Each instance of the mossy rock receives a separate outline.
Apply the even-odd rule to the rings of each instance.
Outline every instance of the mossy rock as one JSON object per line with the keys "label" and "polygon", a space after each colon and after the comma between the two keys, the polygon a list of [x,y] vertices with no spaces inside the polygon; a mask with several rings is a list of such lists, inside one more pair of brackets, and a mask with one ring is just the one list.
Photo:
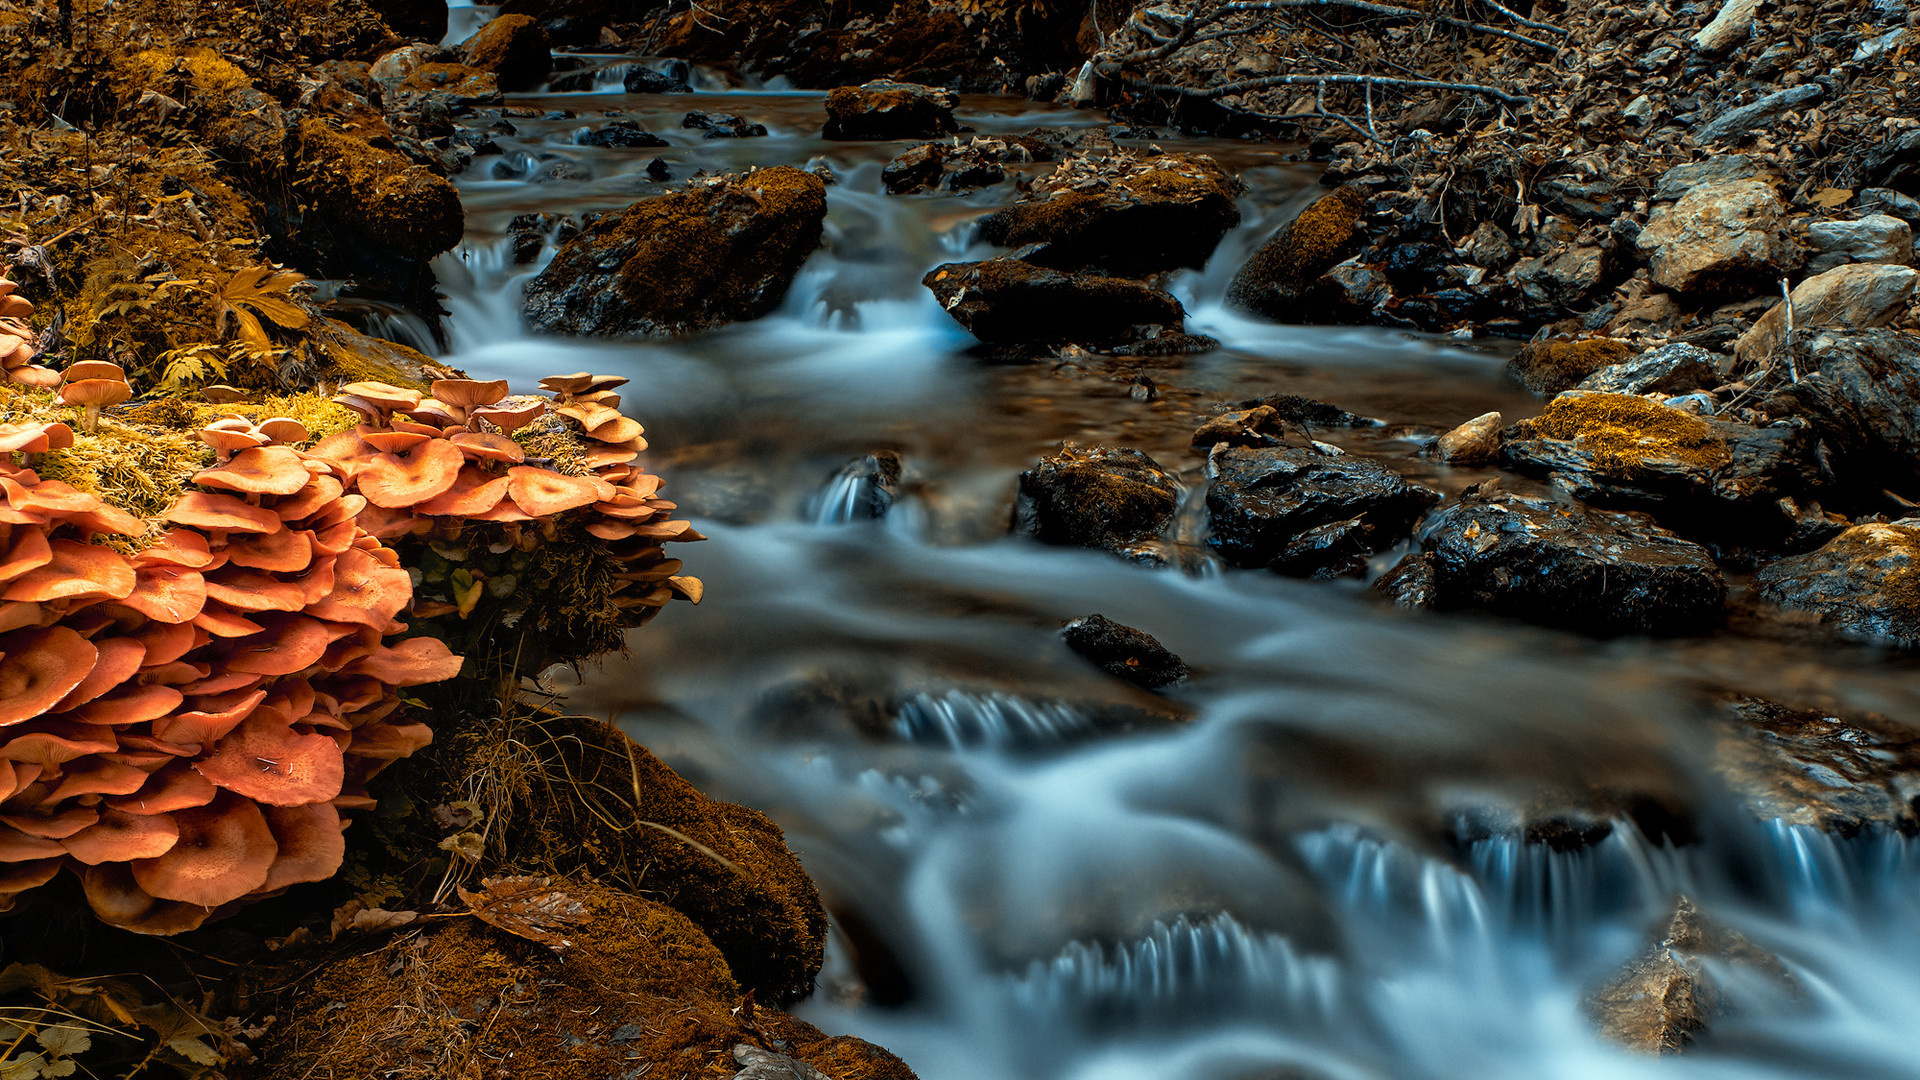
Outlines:
{"label": "mossy rock", "polygon": [[825,105],[828,118],[822,133],[826,139],[875,140],[938,137],[952,134],[960,130],[952,114],[959,97],[951,91],[924,85],[882,80],[858,86],[842,86],[830,91]]}
{"label": "mossy rock", "polygon": [[1780,560],[1763,568],[1756,579],[1763,596],[1784,608],[1806,612],[1845,637],[1888,644],[1907,649],[1920,649],[1920,519],[1909,518],[1892,524],[1874,523],[1853,526],[1815,552]]}
{"label": "mossy rock", "polygon": [[465,916],[434,920],[424,931],[386,939],[373,936],[341,942],[315,969],[312,955],[291,958],[260,981],[281,1020],[258,1045],[259,1059],[233,1074],[240,1078],[300,1076],[321,1080],[519,1076],[534,1075],[561,1080],[599,1080],[619,1076],[731,1076],[733,1046],[772,1044],[840,1080],[911,1080],[913,1074],[893,1055],[855,1038],[833,1037],[775,1009],[748,1006],[720,951],[688,917],[657,901],[624,894],[598,882],[562,879],[535,887],[559,893],[563,904],[577,904],[565,934],[568,944],[558,951]]}
{"label": "mossy rock", "polygon": [[528,283],[525,291],[526,313],[533,328],[543,332],[606,337],[666,337],[760,317],[777,307],[803,262],[820,244],[826,211],[825,184],[818,176],[788,166],[723,177],[676,193],[645,199],[595,222],[563,245],[547,269]]}
{"label": "mossy rock", "polygon": [[1530,392],[1543,396],[1551,396],[1576,387],[1589,376],[1603,368],[1622,363],[1635,355],[1636,349],[1626,342],[1609,338],[1588,338],[1577,340],[1549,340],[1529,343],[1508,362],[1507,371]]}
{"label": "mossy rock", "polygon": [[447,180],[397,154],[371,145],[366,140],[334,130],[323,120],[310,118],[299,124],[294,187],[313,208],[306,225],[422,262],[457,245],[463,235],[464,213],[458,194]]}
{"label": "mossy rock", "polygon": [[1030,263],[1066,270],[1096,269],[1118,275],[1137,276],[1205,265],[1222,237],[1241,220],[1235,200],[1241,188],[1217,163],[1204,155],[1168,154],[1148,160],[1138,171],[1115,177],[1097,189],[1057,191],[1047,198],[1027,198],[982,220],[979,233],[988,242],[1021,250],[1018,257]]}
{"label": "mossy rock", "polygon": [[551,71],[552,61],[551,44],[546,33],[532,16],[521,14],[506,14],[491,20],[463,44],[467,65],[496,75],[502,88],[508,90],[529,90],[539,85]]}
{"label": "mossy rock", "polygon": [[1357,252],[1365,239],[1359,227],[1366,207],[1366,193],[1358,186],[1347,185],[1315,201],[1290,222],[1282,226],[1258,248],[1231,281],[1227,296],[1228,305],[1279,321],[1292,322],[1312,319],[1306,301],[1311,285],[1335,265]]}

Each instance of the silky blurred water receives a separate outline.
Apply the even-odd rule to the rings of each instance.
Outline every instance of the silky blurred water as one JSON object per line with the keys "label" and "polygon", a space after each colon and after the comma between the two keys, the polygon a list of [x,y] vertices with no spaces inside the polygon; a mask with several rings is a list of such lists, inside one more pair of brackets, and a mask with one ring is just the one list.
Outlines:
{"label": "silky blurred water", "polygon": [[[878,169],[906,144],[833,144],[818,137],[822,98],[704,72],[696,95],[627,95],[616,79],[638,57],[584,57],[607,72],[590,92],[534,95],[512,103],[573,116],[523,120],[461,179],[469,239],[436,265],[449,305],[450,364],[527,389],[542,374],[584,369],[630,376],[623,408],[647,424],[653,468],[710,541],[681,553],[708,589],[699,608],[674,607],[566,693],[570,708],[612,717],[709,793],[765,809],[786,829],[837,920],[827,971],[802,1016],[890,1047],[927,1080],[1229,1080],[1288,1077],[1567,1080],[1920,1076],[1908,1025],[1920,1011],[1920,854],[1909,839],[1870,832],[1849,840],[1750,817],[1714,776],[1702,688],[1829,699],[1907,719],[1920,714],[1913,664],[1869,651],[1716,636],[1691,641],[1595,640],[1468,615],[1407,617],[1371,601],[1360,586],[1222,570],[1205,557],[1197,512],[1183,517],[1184,574],[1006,536],[1017,473],[1065,440],[1139,446],[1200,492],[1202,459],[1187,439],[1209,405],[1276,392],[1307,394],[1386,421],[1379,427],[1314,433],[1450,492],[1492,475],[1418,457],[1421,438],[1492,408],[1516,420],[1539,407],[1501,379],[1504,347],[1375,330],[1278,326],[1228,313],[1220,302],[1233,269],[1263,236],[1315,194],[1314,175],[1271,145],[1161,142],[1216,153],[1248,182],[1243,221],[1204,271],[1175,274],[1170,287],[1223,349],[1202,356],[990,366],[917,281],[934,264],[985,255],[969,223],[1013,195],[1008,184],[966,196],[883,194]],[[676,177],[781,163],[831,169],[827,238],[772,317],[672,342],[605,342],[529,336],[519,314],[519,290],[552,254],[516,266],[505,227],[514,214],[617,209],[657,189],[643,171],[658,156]],[[1681,1058],[1642,1058],[1599,1039],[1579,1005],[1582,992],[1630,957],[1683,890],[1709,915],[1779,954],[1804,993],[1794,998],[1723,972],[1728,1007],[1708,1040]],[[1547,792],[1629,785],[1681,791],[1697,826],[1683,844],[1620,819],[1598,843],[1559,852],[1486,822]],[[1093,611],[1148,631],[1186,659],[1195,675],[1160,697],[1125,688],[1065,650],[1058,626]],[[967,99],[961,119],[981,131],[1092,127],[1099,117],[1011,100]],[[864,460],[877,449],[899,453],[906,466],[883,518],[861,514]],[[577,135],[613,117],[664,135],[670,147],[616,151],[579,145]],[[737,113],[770,129],[765,139],[707,140],[677,124],[692,109]],[[543,180],[564,159],[578,178]]]}

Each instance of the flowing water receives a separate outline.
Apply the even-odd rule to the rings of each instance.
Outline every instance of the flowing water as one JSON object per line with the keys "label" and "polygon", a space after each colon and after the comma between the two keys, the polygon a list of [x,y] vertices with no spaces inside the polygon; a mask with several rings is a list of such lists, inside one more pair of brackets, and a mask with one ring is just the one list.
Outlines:
{"label": "flowing water", "polygon": [[[1750,817],[1715,779],[1699,691],[1716,686],[1920,716],[1913,663],[1865,650],[1739,638],[1599,641],[1470,615],[1403,615],[1370,600],[1361,587],[1219,568],[1204,548],[1201,461],[1187,437],[1209,405],[1276,392],[1305,393],[1387,421],[1385,427],[1315,433],[1451,492],[1487,476],[1418,457],[1420,438],[1494,407],[1517,419],[1539,408],[1502,381],[1500,348],[1369,329],[1282,327],[1233,316],[1219,302],[1232,269],[1268,231],[1315,195],[1314,174],[1269,145],[1183,141],[1163,146],[1213,152],[1248,183],[1244,221],[1208,266],[1171,286],[1221,351],[1185,358],[988,366],[917,281],[933,264],[984,253],[968,223],[1013,195],[1010,184],[967,195],[887,196],[878,169],[905,144],[833,144],[818,138],[822,97],[696,72],[696,95],[627,96],[617,77],[635,58],[600,56],[594,91],[513,99],[533,110],[459,181],[470,214],[467,242],[440,262],[454,365],[528,389],[539,375],[583,369],[631,376],[624,407],[649,427],[651,466],[711,541],[681,552],[709,589],[700,608],[675,607],[567,694],[572,708],[611,717],[709,793],[765,809],[785,828],[836,919],[826,972],[802,1016],[894,1049],[928,1080],[1343,1078],[1920,1077],[1920,853],[1908,839],[1870,832],[1849,840]],[[504,231],[514,214],[616,209],[655,189],[645,170],[658,157],[674,175],[811,161],[833,169],[826,240],[773,317],[670,343],[617,343],[530,337],[518,315],[520,285],[548,256],[515,266]],[[1727,1006],[1710,1042],[1679,1058],[1642,1058],[1601,1040],[1581,1010],[1581,992],[1633,955],[1680,891],[1785,960],[1798,994],[1723,973]],[[1173,570],[1006,536],[1017,473],[1065,440],[1138,446],[1178,473],[1188,489]],[[1685,843],[1619,821],[1603,841],[1566,850],[1526,842],[1502,814],[1542,789],[1676,784],[1697,810]],[[1161,697],[1124,688],[1066,652],[1058,626],[1092,611],[1149,631],[1187,660],[1195,675]],[[961,120],[983,133],[1097,125],[1099,117],[1011,100],[967,98]],[[678,123],[692,109],[737,113],[770,129],[766,138],[709,141]],[[672,142],[650,150],[593,149],[578,133],[623,118]],[[898,453],[905,472],[875,498],[874,453]]]}

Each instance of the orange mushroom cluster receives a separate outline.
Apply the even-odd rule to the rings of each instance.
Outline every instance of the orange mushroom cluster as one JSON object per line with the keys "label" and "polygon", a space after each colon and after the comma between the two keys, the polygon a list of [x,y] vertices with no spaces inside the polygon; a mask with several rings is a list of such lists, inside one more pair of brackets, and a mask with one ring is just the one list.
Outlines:
{"label": "orange mushroom cluster", "polygon": [[37,356],[39,335],[27,322],[34,310],[33,304],[17,293],[18,283],[0,277],[0,372],[4,372],[5,380],[49,389],[60,384],[60,376],[56,371],[33,363]]}
{"label": "orange mushroom cluster", "polygon": [[[342,811],[371,807],[365,782],[383,767],[429,742],[427,726],[398,718],[398,688],[445,680],[458,673],[462,661],[431,636],[395,640],[413,590],[396,554],[356,523],[368,500],[346,492],[347,469],[279,443],[307,436],[295,421],[249,422],[235,417],[201,433],[218,457],[167,510],[157,539],[146,522],[31,470],[31,455],[72,444],[73,434],[61,424],[0,425],[0,906],[68,868],[80,876],[88,902],[105,922],[144,933],[167,934],[194,928],[225,905],[333,875],[344,857]],[[129,556],[95,538],[151,540]]]}
{"label": "orange mushroom cluster", "polygon": [[[476,523],[498,526],[486,545],[496,557],[508,549],[529,553],[559,537],[561,528],[577,524],[614,564],[607,589],[625,627],[643,623],[676,597],[698,602],[703,588],[698,580],[678,573],[682,563],[666,556],[663,543],[703,539],[687,521],[671,519],[675,504],[660,497],[660,479],[633,464],[646,445],[641,424],[619,413],[616,389],[626,378],[581,373],[544,379],[540,386],[554,397],[510,396],[506,381],[442,380],[432,384],[433,397],[379,383],[352,383],[334,400],[362,413],[365,423],[322,440],[312,451],[342,469],[348,489],[368,500],[359,521],[372,535],[396,543],[412,537],[440,552],[473,551],[470,531]],[[471,616],[484,595],[507,596],[506,576],[463,554],[460,569],[445,577],[426,576],[413,612],[420,617]]]}

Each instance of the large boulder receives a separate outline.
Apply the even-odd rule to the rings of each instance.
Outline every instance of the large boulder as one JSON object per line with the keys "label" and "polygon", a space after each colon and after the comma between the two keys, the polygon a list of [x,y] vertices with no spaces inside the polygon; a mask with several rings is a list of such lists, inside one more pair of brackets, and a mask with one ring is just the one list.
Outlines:
{"label": "large boulder", "polygon": [[1808,613],[1844,637],[1920,649],[1920,517],[1892,523],[1870,523],[1851,527],[1816,551],[1776,561],[1761,569],[1755,580],[1763,596],[1782,607]]}
{"label": "large boulder", "polygon": [[489,21],[461,45],[467,65],[496,75],[502,88],[508,91],[533,89],[546,80],[552,69],[552,45],[547,34],[532,16],[524,15],[502,15]]}
{"label": "large boulder", "polygon": [[1377,462],[1345,455],[1332,455],[1318,448],[1220,446],[1209,457],[1210,483],[1206,500],[1211,530],[1209,544],[1233,565],[1307,576],[1339,576],[1363,572],[1369,556],[1405,540],[1419,516],[1440,500],[1440,493],[1411,482]]}
{"label": "large boulder", "polygon": [[1185,309],[1171,294],[1139,281],[1045,268],[1017,259],[1001,258],[975,263],[947,263],[933,269],[922,279],[944,309],[964,328],[985,343],[1074,344],[1097,347],[1125,345],[1172,334],[1191,342],[1183,332]]}
{"label": "large boulder", "polygon": [[1235,200],[1241,186],[1210,157],[1194,154],[1166,154],[1138,159],[1110,156],[1100,163],[1081,156],[1066,161],[1028,197],[982,220],[979,235],[990,243],[1024,249],[1019,256],[1027,262],[1063,269],[1097,269],[1120,275],[1141,275],[1204,265],[1223,236],[1241,219]]}
{"label": "large boulder", "polygon": [[1508,492],[1483,493],[1472,488],[1457,502],[1430,517],[1419,538],[1424,551],[1407,558],[1426,566],[1417,574],[1410,567],[1396,576],[1416,581],[1430,573],[1429,591],[1436,607],[1478,607],[1534,621],[1599,633],[1684,633],[1707,630],[1719,624],[1726,595],[1725,581],[1707,550],[1663,528],[1642,514],[1596,510]]}
{"label": "large boulder", "polygon": [[1784,358],[1790,324],[1796,340],[1804,340],[1809,332],[1821,329],[1866,329],[1888,325],[1907,311],[1920,273],[1907,266],[1884,264],[1842,265],[1806,278],[1790,292],[1789,299],[1773,306],[1735,343],[1735,355],[1745,367],[1759,367]]}
{"label": "large boulder", "polygon": [[1920,336],[1907,331],[1881,330],[1831,330],[1814,333],[1800,367],[1801,378],[1771,395],[1761,406],[1769,415],[1803,418],[1818,437],[1838,476],[1866,496],[1875,496],[1884,487],[1920,495]]}
{"label": "large boulder", "polygon": [[1626,361],[1601,368],[1580,381],[1576,389],[1609,393],[1639,395],[1654,393],[1677,395],[1715,387],[1724,381],[1714,354],[1697,346],[1683,343],[1673,343],[1646,350]]}
{"label": "large boulder", "polygon": [[823,132],[824,138],[848,140],[882,140],[935,137],[953,134],[959,129],[952,113],[959,99],[952,91],[914,83],[878,80],[858,86],[842,86],[831,90],[826,101],[827,120]]}
{"label": "large boulder", "polygon": [[538,331],[586,336],[663,337],[764,316],[778,305],[802,263],[819,246],[826,211],[825,184],[818,176],[788,166],[714,178],[683,191],[644,200],[599,219],[562,246],[547,269],[528,283],[524,297],[529,324]]}
{"label": "large boulder", "polygon": [[426,260],[457,245],[464,231],[464,213],[457,191],[444,178],[394,152],[376,147],[365,139],[335,129],[323,120],[310,118],[300,123],[295,141],[293,189],[304,209],[303,224],[310,229],[349,241],[357,246],[413,260]]}
{"label": "large boulder", "polygon": [[1850,263],[1877,263],[1907,265],[1912,263],[1914,238],[1911,226],[1899,217],[1876,213],[1851,220],[1816,222],[1807,227],[1807,242],[1811,252],[1806,268],[1809,273],[1816,274]]}
{"label": "large boulder", "polygon": [[1740,298],[1762,290],[1797,265],[1798,251],[1787,232],[1786,208],[1772,187],[1754,179],[1702,185],[1689,191],[1674,204],[1657,208],[1636,240],[1641,254],[1649,260],[1653,282],[1672,291],[1704,298]]}
{"label": "large boulder", "polygon": [[1179,488],[1172,476],[1148,455],[1130,448],[1097,446],[1087,450],[1069,444],[1020,475],[1012,530],[1049,544],[1090,547],[1132,557],[1151,556],[1155,542],[1173,522]]}
{"label": "large boulder", "polygon": [[1669,524],[1721,533],[1761,525],[1791,526],[1791,519],[1780,519],[1780,500],[1807,493],[1820,479],[1812,440],[1801,423],[1782,421],[1763,427],[1697,416],[1640,396],[1572,390],[1555,398],[1538,418],[1518,423],[1503,442],[1503,457],[1511,468],[1547,477],[1579,498],[1634,505],[1649,510]]}
{"label": "large boulder", "polygon": [[1359,226],[1367,204],[1363,189],[1345,186],[1309,205],[1299,216],[1276,231],[1254,253],[1232,279],[1227,295],[1228,305],[1279,321],[1293,322],[1310,320],[1314,314],[1306,303],[1314,282],[1364,245]]}

